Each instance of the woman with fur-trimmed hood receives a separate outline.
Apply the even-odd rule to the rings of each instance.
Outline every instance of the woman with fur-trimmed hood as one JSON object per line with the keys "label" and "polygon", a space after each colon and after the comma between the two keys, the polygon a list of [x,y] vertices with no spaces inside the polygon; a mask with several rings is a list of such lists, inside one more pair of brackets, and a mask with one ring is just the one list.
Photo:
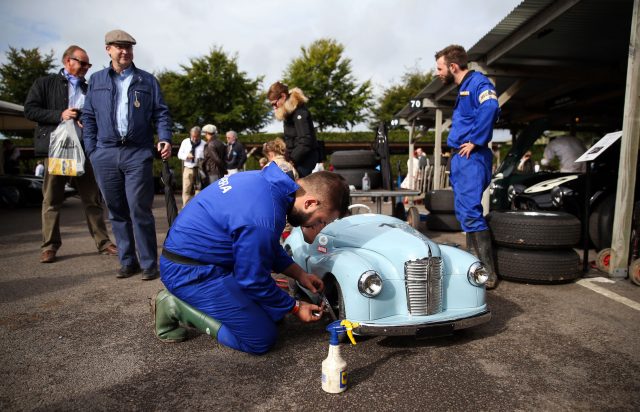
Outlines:
{"label": "woman with fur-trimmed hood", "polygon": [[288,86],[280,82],[275,82],[268,90],[267,97],[274,109],[276,119],[283,121],[284,131],[284,138],[287,149],[287,154],[292,161],[301,179],[310,174],[319,160],[318,151],[318,145],[311,115],[305,104],[309,100],[299,88],[294,88],[289,91]]}

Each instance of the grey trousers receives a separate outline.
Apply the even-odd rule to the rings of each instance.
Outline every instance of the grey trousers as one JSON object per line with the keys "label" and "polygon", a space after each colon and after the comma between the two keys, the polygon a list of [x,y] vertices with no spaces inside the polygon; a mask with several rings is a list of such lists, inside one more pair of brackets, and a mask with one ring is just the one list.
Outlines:
{"label": "grey trousers", "polygon": [[90,161],[87,157],[85,161],[85,172],[82,176],[69,178],[64,176],[50,175],[48,171],[48,158],[44,161],[45,170],[43,188],[42,221],[42,251],[49,250],[58,250],[62,243],[60,231],[60,209],[64,200],[64,190],[67,180],[71,179],[77,189],[81,199],[89,231],[94,239],[98,251],[102,251],[112,244],[105,224],[103,203]]}

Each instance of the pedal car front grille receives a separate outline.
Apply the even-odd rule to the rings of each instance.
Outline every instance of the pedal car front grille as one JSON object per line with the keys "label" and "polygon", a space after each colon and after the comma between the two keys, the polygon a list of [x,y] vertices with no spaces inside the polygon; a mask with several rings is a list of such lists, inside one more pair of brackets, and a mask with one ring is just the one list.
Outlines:
{"label": "pedal car front grille", "polygon": [[442,311],[442,259],[438,256],[405,262],[405,284],[407,296],[407,302],[409,313],[413,315],[431,315]]}

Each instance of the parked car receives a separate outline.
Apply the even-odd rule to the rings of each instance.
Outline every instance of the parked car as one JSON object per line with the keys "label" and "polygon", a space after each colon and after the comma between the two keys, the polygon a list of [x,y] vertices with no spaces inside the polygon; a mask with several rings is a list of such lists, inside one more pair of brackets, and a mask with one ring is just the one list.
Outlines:
{"label": "parked car", "polygon": [[[12,208],[26,206],[37,206],[42,204],[43,198],[42,190],[43,184],[43,178],[33,175],[2,175],[0,178],[0,207]],[[72,196],[77,194],[77,190],[67,183],[65,186],[65,198]]]}
{"label": "parked car", "polygon": [[[394,217],[375,214],[359,214],[340,219],[325,227],[311,245],[305,242],[300,229],[296,228],[286,240],[284,247],[297,263],[311,273],[315,273],[323,279],[327,299],[338,318],[357,322],[361,325],[355,332],[361,335],[412,335],[418,337],[448,334],[489,321],[491,315],[485,300],[485,283],[488,276],[487,269],[476,257],[455,247],[437,244],[404,222]],[[318,297],[296,285],[296,293],[305,294],[312,302],[319,303]]]}
{"label": "parked car", "polygon": [[[586,173],[565,173],[545,171],[526,174],[516,173],[516,167],[522,154],[528,150],[546,126],[546,121],[533,122],[518,138],[507,156],[494,175],[490,188],[492,210],[559,211],[570,213],[589,226],[589,236],[592,244],[598,250],[608,248],[611,244],[613,221],[613,206],[615,198],[620,147],[619,141],[592,162],[590,171],[589,194],[585,193],[586,185]],[[589,201],[589,216],[584,216],[585,204]]]}

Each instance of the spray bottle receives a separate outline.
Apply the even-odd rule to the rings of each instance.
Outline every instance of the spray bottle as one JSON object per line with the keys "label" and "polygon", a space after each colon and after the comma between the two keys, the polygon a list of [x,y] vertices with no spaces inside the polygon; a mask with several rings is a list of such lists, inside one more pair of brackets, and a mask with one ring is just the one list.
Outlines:
{"label": "spray bottle", "polygon": [[326,329],[330,334],[330,344],[327,358],[322,363],[322,389],[329,393],[341,393],[347,389],[347,378],[346,363],[340,355],[339,340],[339,333],[346,333],[354,346],[356,343],[352,332],[353,328],[358,327],[358,323],[347,321],[349,320],[337,320],[328,325]]}

